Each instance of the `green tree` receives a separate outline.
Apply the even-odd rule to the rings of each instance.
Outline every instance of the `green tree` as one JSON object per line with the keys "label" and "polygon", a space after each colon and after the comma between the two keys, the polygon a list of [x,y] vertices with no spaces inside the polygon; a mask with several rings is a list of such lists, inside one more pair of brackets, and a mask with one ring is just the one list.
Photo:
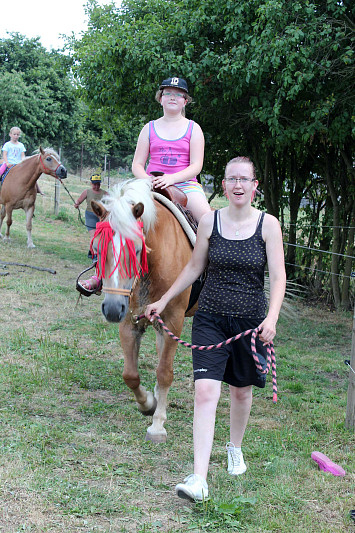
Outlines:
{"label": "green tree", "polygon": [[75,130],[75,118],[76,103],[74,86],[69,76],[71,64],[69,58],[55,51],[49,52],[40,44],[38,39],[28,39],[18,34],[12,34],[10,38],[0,40],[0,109],[3,133],[7,140],[9,128],[16,124],[24,131],[27,148],[37,148],[39,144],[55,144],[57,148],[71,139]]}
{"label": "green tree", "polygon": [[[152,96],[160,80],[169,75],[179,75],[186,78],[193,90],[195,102],[188,115],[200,123],[205,133],[206,147],[204,171],[215,176],[215,187],[219,188],[224,164],[237,153],[250,154],[256,163],[265,204],[269,212],[283,219],[285,207],[290,213],[290,231],[287,238],[291,245],[295,244],[301,199],[306,194],[316,197],[320,179],[330,195],[330,180],[334,183],[333,208],[341,225],[349,219],[348,198],[353,196],[352,172],[354,121],[354,7],[350,1],[250,0],[125,0],[120,9],[112,5],[101,8],[93,1],[88,4],[90,19],[89,29],[81,41],[74,42],[74,71],[82,90],[82,94],[90,106],[99,108],[106,119],[117,115],[123,121],[145,121],[157,115],[157,108]],[[332,287],[336,305],[348,305],[346,299],[338,298],[341,292],[338,280]],[[332,263],[333,279],[338,274],[341,263],[335,257]],[[293,249],[288,252],[289,263],[294,263],[296,256]],[[339,249],[335,227],[331,244]],[[344,242],[349,243],[350,233],[344,228]],[[331,177],[326,163],[332,157]],[[317,244],[319,237],[312,235],[313,242]],[[295,274],[291,264],[289,274]]]}

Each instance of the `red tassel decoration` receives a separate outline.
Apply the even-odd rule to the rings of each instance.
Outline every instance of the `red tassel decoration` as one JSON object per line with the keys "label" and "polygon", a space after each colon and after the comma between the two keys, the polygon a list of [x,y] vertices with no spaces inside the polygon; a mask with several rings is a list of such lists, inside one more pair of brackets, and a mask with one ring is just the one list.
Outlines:
{"label": "red tassel decoration", "polygon": [[[95,254],[91,243],[98,237],[97,255],[99,259],[96,265],[96,270],[98,278],[105,278],[105,266],[109,243],[112,242],[114,256],[116,264],[109,276],[110,278],[117,268],[121,276],[130,278],[134,276],[139,276],[139,269],[143,275],[148,272],[147,255],[145,241],[142,229],[144,224],[141,221],[137,222],[137,229],[136,234],[142,239],[141,265],[137,258],[134,241],[126,238],[126,244],[123,246],[123,240],[120,234],[120,253],[118,259],[113,240],[114,233],[109,222],[105,221],[97,223],[94,237],[91,242],[90,247],[92,254]],[[126,247],[128,253],[126,255]]]}

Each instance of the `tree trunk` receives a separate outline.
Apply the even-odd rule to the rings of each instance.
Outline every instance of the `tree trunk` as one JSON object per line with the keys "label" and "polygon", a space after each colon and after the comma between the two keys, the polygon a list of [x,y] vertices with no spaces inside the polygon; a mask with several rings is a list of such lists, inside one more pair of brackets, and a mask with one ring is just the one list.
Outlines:
{"label": "tree trunk", "polygon": [[287,251],[286,262],[290,264],[287,265],[287,273],[288,277],[295,277],[296,250],[297,236],[297,220],[304,187],[295,163],[295,157],[290,156],[290,173],[289,180],[290,188],[289,199],[290,219],[289,240],[288,238],[289,245]]}
{"label": "tree trunk", "polygon": [[348,245],[346,251],[346,255],[350,257],[345,257],[344,273],[344,277],[342,285],[341,298],[341,307],[347,310],[351,309],[350,294],[350,278],[352,270],[352,260],[351,258],[354,254],[354,245],[355,231],[354,227],[355,221],[355,202],[353,205],[352,216],[350,219],[350,226],[348,234]]}
{"label": "tree trunk", "polygon": [[271,194],[271,190],[269,177],[270,171],[270,163],[271,157],[270,150],[268,149],[265,156],[265,160],[263,176],[263,187],[264,199],[267,211],[267,212],[271,214],[273,210]]}
{"label": "tree trunk", "polygon": [[334,177],[332,174],[330,166],[330,158],[328,153],[326,156],[326,166],[325,171],[327,184],[333,206],[333,232],[332,251],[333,253],[331,263],[331,281],[334,303],[336,308],[340,307],[341,300],[338,276],[339,270],[339,256],[335,254],[339,253],[340,245],[340,232],[339,228],[340,224],[339,205],[336,191],[334,185]]}

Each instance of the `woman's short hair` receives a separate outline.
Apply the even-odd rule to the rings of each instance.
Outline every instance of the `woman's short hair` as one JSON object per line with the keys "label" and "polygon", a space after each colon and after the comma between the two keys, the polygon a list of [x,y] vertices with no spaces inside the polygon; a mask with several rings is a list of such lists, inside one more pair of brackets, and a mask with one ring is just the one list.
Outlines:
{"label": "woman's short hair", "polygon": [[252,171],[253,179],[257,180],[256,176],[256,172],[254,163],[253,163],[249,157],[245,156],[239,156],[230,160],[227,164],[225,168],[225,172],[224,177],[226,177],[228,167],[232,164],[237,163],[247,163],[251,165],[252,169]]}

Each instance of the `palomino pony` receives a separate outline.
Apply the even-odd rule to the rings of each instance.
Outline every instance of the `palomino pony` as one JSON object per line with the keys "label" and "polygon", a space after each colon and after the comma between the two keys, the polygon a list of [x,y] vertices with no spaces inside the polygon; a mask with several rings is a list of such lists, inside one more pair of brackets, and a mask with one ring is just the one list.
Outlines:
{"label": "palomino pony", "polygon": [[43,149],[40,147],[38,154],[26,158],[20,163],[11,168],[8,173],[3,182],[0,193],[0,204],[2,204],[0,214],[0,238],[2,238],[1,231],[1,226],[6,215],[7,228],[4,240],[10,240],[9,235],[12,222],[12,210],[21,208],[26,212],[27,245],[30,249],[35,247],[32,240],[32,221],[37,193],[36,188],[36,183],[42,173],[48,174],[60,180],[66,178],[67,172],[64,166],[60,163],[59,156],[52,148]]}
{"label": "palomino pony", "polygon": [[[146,389],[141,383],[138,368],[138,360],[141,338],[150,322],[144,318],[138,321],[134,319],[143,313],[148,303],[158,300],[172,284],[191,257],[192,246],[174,215],[164,206],[153,199],[150,182],[142,179],[132,179],[114,187],[110,194],[103,199],[102,203],[92,202],[93,209],[101,221],[97,226],[93,247],[98,256],[97,273],[102,279],[104,296],[102,311],[107,321],[120,323],[119,329],[121,345],[124,352],[124,364],[123,377],[126,384],[133,392],[140,412],[144,415],[153,415],[152,425],[147,430],[146,439],[155,442],[165,442],[167,435],[164,425],[166,418],[167,396],[173,380],[173,363],[177,345],[159,326],[155,326],[156,332],[156,347],[159,358],[156,374],[157,379],[154,394]],[[186,310],[188,306],[191,287],[171,301],[161,315],[165,323],[177,336],[181,335]],[[194,313],[191,309],[189,316]]]}

